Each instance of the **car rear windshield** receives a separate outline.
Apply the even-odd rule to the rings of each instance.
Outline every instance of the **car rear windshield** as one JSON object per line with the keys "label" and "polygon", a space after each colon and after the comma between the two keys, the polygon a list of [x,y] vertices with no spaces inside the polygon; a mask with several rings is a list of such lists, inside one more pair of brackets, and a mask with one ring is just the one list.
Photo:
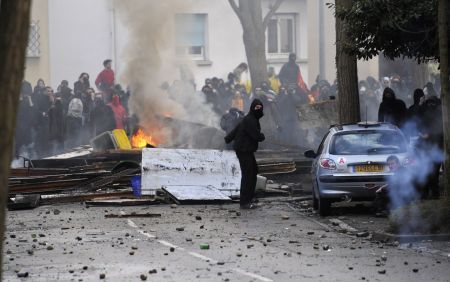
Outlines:
{"label": "car rear windshield", "polygon": [[407,151],[407,146],[404,137],[398,132],[391,130],[377,130],[371,131],[365,130],[363,131],[352,131],[339,133],[334,135],[330,147],[330,154],[335,155],[378,155],[399,153],[403,153]]}

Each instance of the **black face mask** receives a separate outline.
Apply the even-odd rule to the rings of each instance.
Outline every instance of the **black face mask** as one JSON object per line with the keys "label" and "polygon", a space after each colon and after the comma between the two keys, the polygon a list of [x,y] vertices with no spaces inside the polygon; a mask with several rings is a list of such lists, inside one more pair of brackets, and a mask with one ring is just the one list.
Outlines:
{"label": "black face mask", "polygon": [[257,109],[259,110],[254,110],[254,114],[257,119],[259,119],[263,117],[264,116],[263,109]]}

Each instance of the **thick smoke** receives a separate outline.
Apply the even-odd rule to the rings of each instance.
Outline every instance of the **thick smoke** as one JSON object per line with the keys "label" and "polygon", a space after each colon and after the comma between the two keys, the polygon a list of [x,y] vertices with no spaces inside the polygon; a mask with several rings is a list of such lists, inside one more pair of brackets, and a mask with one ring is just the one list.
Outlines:
{"label": "thick smoke", "polygon": [[[168,116],[186,121],[217,127],[218,123],[218,118],[209,105],[205,103],[205,99],[202,93],[196,92],[189,76],[189,60],[180,60],[175,54],[175,16],[180,13],[187,12],[190,6],[189,1],[177,0],[158,1],[148,0],[131,0],[127,1],[116,1],[117,12],[122,23],[128,31],[128,41],[124,51],[121,55],[125,65],[121,78],[130,88],[132,95],[130,103],[132,111],[139,116],[141,125],[149,131],[154,130],[155,121],[160,117]],[[158,133],[166,135],[159,138],[166,141],[174,139],[169,128],[158,128]],[[165,82],[171,83],[177,81],[168,91],[162,89],[161,85]],[[186,143],[186,140],[177,140],[171,143]],[[178,134],[179,137],[185,134]]]}
{"label": "thick smoke", "polygon": [[[435,166],[438,165],[444,161],[444,152],[436,146],[430,145],[422,148],[418,136],[418,130],[414,122],[407,122],[401,129],[407,136],[411,136],[411,163],[405,166],[407,167],[399,173],[395,173],[389,181],[389,196],[392,209],[400,208],[421,199],[421,192],[418,188],[426,185],[427,179],[433,171]],[[399,209],[396,216],[401,217],[397,221],[401,223],[399,230],[400,234],[409,234],[417,230],[428,230],[428,223],[423,217],[422,212],[419,207],[415,205],[411,205],[409,209]]]}

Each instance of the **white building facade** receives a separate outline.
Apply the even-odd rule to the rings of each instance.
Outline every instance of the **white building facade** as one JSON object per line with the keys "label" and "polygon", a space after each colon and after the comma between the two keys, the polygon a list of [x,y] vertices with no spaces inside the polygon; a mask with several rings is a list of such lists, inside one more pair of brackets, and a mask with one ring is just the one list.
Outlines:
{"label": "white building facade", "polygon": [[[129,33],[119,18],[115,0],[34,0],[33,4],[32,19],[33,24],[38,27],[34,35],[30,33],[30,47],[38,50],[30,50],[27,62],[26,79],[35,85],[37,78],[43,78],[49,85],[56,87],[64,78],[71,84],[77,80],[80,73],[85,72],[90,74],[92,83],[102,68],[103,60],[109,58],[113,60],[113,64],[119,83],[125,62],[122,57]],[[285,0],[270,21],[266,33],[266,46],[268,66],[273,66],[277,72],[287,60],[288,53],[295,52],[305,80],[309,85],[313,84],[317,75],[330,81],[336,78],[335,63],[335,30],[333,13],[326,5],[326,0]],[[241,62],[246,62],[246,56],[242,38],[242,28],[238,19],[227,0],[194,0],[186,11],[173,17],[175,29],[175,44],[172,56],[188,57],[191,62],[190,66],[195,77],[197,88],[201,87],[205,78],[215,77],[224,78]],[[359,64],[360,77],[364,79],[369,75],[378,76],[378,60]],[[276,1],[270,0],[262,0],[263,14],[267,13],[268,9]]]}

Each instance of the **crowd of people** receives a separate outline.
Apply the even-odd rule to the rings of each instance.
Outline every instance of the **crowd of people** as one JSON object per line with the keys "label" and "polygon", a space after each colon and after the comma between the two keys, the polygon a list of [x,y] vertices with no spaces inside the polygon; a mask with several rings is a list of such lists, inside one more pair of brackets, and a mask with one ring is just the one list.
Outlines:
{"label": "crowd of people", "polygon": [[95,81],[95,86],[91,85],[89,74],[82,72],[71,89],[67,80],[62,80],[55,93],[52,87],[46,85],[43,79],[39,79],[34,87],[28,82],[24,80],[21,86],[15,142],[15,157],[40,158],[64,152],[66,148],[72,148],[84,144],[88,144],[90,139],[103,132],[115,129],[127,129],[129,91],[124,91],[120,85],[115,83],[115,76],[111,66],[112,60],[105,60],[103,64],[104,68],[98,75]]}

